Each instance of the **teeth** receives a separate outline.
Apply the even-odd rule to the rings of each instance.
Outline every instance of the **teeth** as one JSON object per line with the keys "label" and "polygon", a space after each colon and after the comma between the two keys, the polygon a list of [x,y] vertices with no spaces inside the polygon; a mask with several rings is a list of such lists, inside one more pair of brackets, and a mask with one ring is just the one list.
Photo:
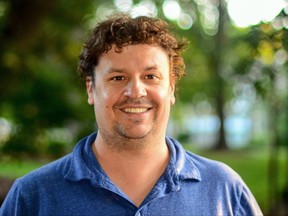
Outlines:
{"label": "teeth", "polygon": [[128,113],[142,113],[147,111],[149,109],[147,108],[125,108],[124,111]]}

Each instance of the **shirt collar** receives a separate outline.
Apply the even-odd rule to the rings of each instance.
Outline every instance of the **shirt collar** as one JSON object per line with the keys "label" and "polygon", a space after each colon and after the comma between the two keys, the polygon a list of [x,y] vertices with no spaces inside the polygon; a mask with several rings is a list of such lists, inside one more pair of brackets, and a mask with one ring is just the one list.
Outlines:
{"label": "shirt collar", "polygon": [[[97,180],[93,177],[99,174],[101,174],[97,176],[103,176],[103,171],[100,166],[93,153],[92,148],[91,146],[95,139],[97,134],[96,132],[95,132],[90,135],[79,141],[79,142],[75,147],[72,153],[71,160],[68,169],[66,169],[64,177],[72,181],[78,181],[84,179],[93,180]],[[102,179],[98,177],[97,179],[101,182]]]}
{"label": "shirt collar", "polygon": [[[100,165],[96,159],[93,153],[91,146],[97,135],[96,131],[94,133],[83,139],[77,144],[72,153],[72,158],[70,164],[64,172],[65,178],[74,181],[78,181],[84,179],[90,180],[92,184],[100,186],[103,185],[107,176],[102,169]],[[185,179],[192,179],[197,181],[201,181],[201,176],[199,170],[193,162],[191,158],[182,146],[178,141],[170,137],[166,137],[166,143],[169,148],[170,152],[170,161],[164,174],[164,178],[171,184],[170,187],[172,189],[179,188],[181,181]]]}
{"label": "shirt collar", "polygon": [[194,163],[191,156],[189,158],[189,154],[182,146],[178,141],[172,138],[168,137],[166,137],[166,144],[168,145],[170,152],[170,161],[166,170],[165,176],[167,180],[171,183],[172,189],[173,190],[179,190],[177,189],[181,187],[180,186],[182,180],[189,179],[197,181],[201,181],[201,175],[199,170]]}

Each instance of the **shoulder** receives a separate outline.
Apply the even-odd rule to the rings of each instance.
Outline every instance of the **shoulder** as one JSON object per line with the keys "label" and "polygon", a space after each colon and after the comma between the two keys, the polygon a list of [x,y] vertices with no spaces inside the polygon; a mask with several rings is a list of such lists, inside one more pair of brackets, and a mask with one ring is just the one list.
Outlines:
{"label": "shoulder", "polygon": [[174,147],[169,149],[171,149],[175,151],[177,156],[175,160],[179,160],[179,159],[187,161],[189,161],[185,163],[188,164],[187,169],[188,167],[191,169],[196,168],[198,171],[200,175],[202,180],[209,179],[209,181],[215,180],[219,181],[219,180],[223,179],[230,181],[236,181],[234,180],[242,181],[240,176],[230,167],[224,163],[219,161],[213,160],[194,153],[183,148],[183,146],[176,140],[172,138],[169,138],[169,145]]}
{"label": "shoulder", "polygon": [[34,207],[40,206],[40,203],[44,196],[51,193],[55,189],[56,185],[61,185],[64,180],[63,171],[67,168],[71,155],[69,155],[48,164],[31,172],[20,178],[16,179],[5,199],[0,211],[0,215],[13,215],[15,214],[26,215],[26,213],[36,214],[37,208],[35,210]]}
{"label": "shoulder", "polygon": [[240,208],[247,208],[247,205],[254,204],[252,205],[257,206],[257,203],[255,199],[250,190],[239,174],[226,164],[222,162],[209,159],[205,157],[186,151],[187,157],[193,160],[193,162],[198,169],[201,175],[201,181],[205,188],[209,188],[212,196],[212,191],[215,192],[214,196],[229,198],[230,201],[234,200],[235,203],[233,205],[235,208],[235,204]]}
{"label": "shoulder", "polygon": [[71,162],[71,154],[69,154],[55,161],[49,163],[31,172],[16,180],[15,183],[18,187],[20,186],[24,186],[24,188],[28,188],[27,186],[31,187],[30,188],[34,185],[34,186],[39,185],[47,183],[55,181],[55,179],[60,179],[65,177],[63,177],[64,175],[66,170],[69,169],[69,165]]}
{"label": "shoulder", "polygon": [[231,167],[226,164],[222,162],[210,159],[206,157],[201,156],[188,151],[186,151],[187,157],[188,157],[193,160],[193,161],[197,167],[200,171],[202,175],[212,175],[215,177],[222,177],[220,176],[227,177],[238,178],[240,177]]}
{"label": "shoulder", "polygon": [[[262,215],[261,211],[254,197],[249,189],[238,173],[237,173],[230,167],[222,162],[216,161],[196,154],[186,150],[182,146],[178,141],[172,138],[168,138],[167,141],[170,147],[172,154],[176,154],[176,162],[182,166],[182,173],[187,174],[183,179],[182,184],[186,192],[190,193],[199,194],[197,202],[206,203],[214,203],[222,212],[226,212],[227,210],[232,211],[237,215]],[[195,176],[197,176],[196,180],[197,180],[195,184]],[[197,173],[197,175],[193,175],[193,173]]]}
{"label": "shoulder", "polygon": [[53,182],[58,181],[58,185],[63,181],[67,180],[67,175],[71,177],[72,180],[75,180],[79,176],[82,178],[86,173],[90,173],[87,170],[87,166],[86,162],[91,160],[90,156],[93,158],[93,154],[91,155],[90,143],[95,139],[96,134],[94,133],[89,136],[82,139],[78,143],[74,148],[72,152],[55,161],[49,163],[39,168],[16,180],[16,183],[23,185],[38,185],[38,184],[42,185]]}
{"label": "shoulder", "polygon": [[218,200],[218,205],[220,202],[224,206],[225,203],[229,203],[233,208],[236,215],[262,215],[261,209],[259,208],[258,204],[250,190],[238,173],[234,171],[231,167],[222,162],[217,161],[206,158],[187,151],[186,150],[186,155],[190,158],[199,170],[201,177],[201,181],[203,185],[202,192],[206,189],[209,193],[209,196],[214,198]]}

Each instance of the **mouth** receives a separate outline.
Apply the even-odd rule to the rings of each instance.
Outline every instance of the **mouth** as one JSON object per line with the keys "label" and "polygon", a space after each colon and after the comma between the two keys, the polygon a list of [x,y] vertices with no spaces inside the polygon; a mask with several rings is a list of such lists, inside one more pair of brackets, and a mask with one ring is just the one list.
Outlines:
{"label": "mouth", "polygon": [[127,113],[136,114],[143,113],[149,110],[149,108],[144,108],[138,107],[140,108],[124,108],[123,111]]}

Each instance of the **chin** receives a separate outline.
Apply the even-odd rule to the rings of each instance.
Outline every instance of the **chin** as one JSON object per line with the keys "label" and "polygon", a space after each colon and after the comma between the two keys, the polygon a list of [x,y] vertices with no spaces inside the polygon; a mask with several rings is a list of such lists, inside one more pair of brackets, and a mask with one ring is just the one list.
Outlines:
{"label": "chin", "polygon": [[128,139],[143,139],[149,136],[150,132],[142,132],[142,133],[138,131],[136,132],[130,132],[132,131],[126,132],[128,131],[124,132],[123,131],[120,133],[122,137],[124,137]]}

